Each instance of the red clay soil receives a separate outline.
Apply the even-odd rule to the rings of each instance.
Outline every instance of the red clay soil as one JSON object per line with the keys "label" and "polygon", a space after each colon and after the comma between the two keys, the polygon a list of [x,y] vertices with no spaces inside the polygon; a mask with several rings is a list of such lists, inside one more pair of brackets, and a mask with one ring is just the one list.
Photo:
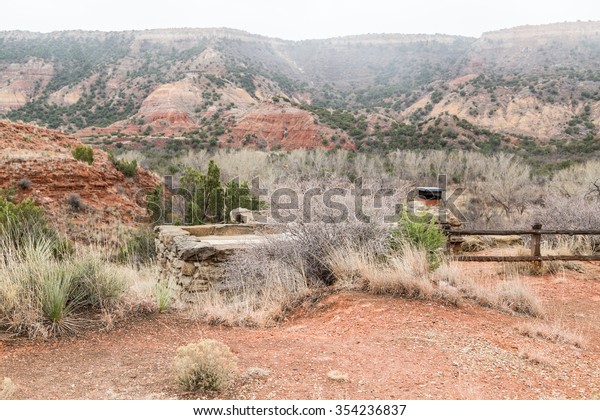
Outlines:
{"label": "red clay soil", "polygon": [[[562,275],[527,278],[543,298],[550,320],[560,320],[564,328],[580,333],[584,341],[582,347],[524,336],[517,331],[519,324],[542,321],[508,314],[466,303],[456,307],[433,302],[416,301],[351,292],[329,296],[312,308],[298,310],[286,321],[274,328],[255,329],[212,326],[185,319],[181,314],[173,313],[131,319],[109,332],[88,332],[77,338],[40,341],[5,339],[0,343],[0,376],[10,377],[18,388],[13,397],[20,399],[171,399],[176,398],[286,399],[599,399],[600,393],[600,266],[584,263],[582,273],[570,271]],[[177,348],[202,338],[213,338],[227,343],[239,359],[240,376],[234,387],[222,394],[181,393],[170,374],[170,366]],[[473,264],[464,269],[493,275],[498,266]],[[337,370],[348,376],[348,381],[338,382],[327,377],[330,370]]]}

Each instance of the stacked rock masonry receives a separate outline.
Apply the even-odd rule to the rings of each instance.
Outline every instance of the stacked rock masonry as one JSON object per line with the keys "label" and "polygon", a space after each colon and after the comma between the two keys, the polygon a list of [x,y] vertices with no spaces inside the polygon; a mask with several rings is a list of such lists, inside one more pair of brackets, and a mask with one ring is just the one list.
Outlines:
{"label": "stacked rock masonry", "polygon": [[173,226],[170,225],[155,227],[157,257],[160,269],[159,282],[164,282],[177,290],[184,301],[193,301],[196,294],[207,291],[210,287],[219,289],[224,278],[225,265],[233,254],[248,247],[266,240],[266,234],[271,233],[269,228],[257,224],[247,225],[232,225]]}

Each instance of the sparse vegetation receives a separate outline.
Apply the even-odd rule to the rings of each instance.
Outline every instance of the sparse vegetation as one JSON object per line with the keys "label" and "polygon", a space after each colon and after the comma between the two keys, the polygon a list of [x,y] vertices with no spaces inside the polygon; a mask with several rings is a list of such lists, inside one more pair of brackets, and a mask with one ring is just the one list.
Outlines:
{"label": "sparse vegetation", "polygon": [[237,255],[228,263],[223,293],[213,290],[200,296],[196,307],[197,315],[213,323],[225,323],[231,325],[269,325],[284,318],[285,314],[303,302],[342,289],[358,289],[381,295],[391,295],[411,299],[434,300],[456,305],[466,299],[486,307],[540,318],[544,313],[540,300],[531,289],[517,275],[492,284],[480,283],[465,275],[453,264],[440,259],[432,266],[429,252],[420,241],[394,234],[394,241],[390,241],[384,229],[375,225],[342,223],[331,225],[316,223],[291,227],[291,234],[285,239],[277,239]]}
{"label": "sparse vegetation", "polygon": [[155,297],[158,309],[158,312],[164,312],[170,309],[173,305],[176,299],[174,290],[175,286],[166,282],[157,282],[153,290],[154,297]]}
{"label": "sparse vegetation", "polygon": [[60,237],[58,233],[50,226],[41,207],[36,206],[34,202],[30,200],[24,200],[17,204],[4,197],[0,196],[0,249],[4,249],[9,254],[22,255],[28,247],[34,246],[47,240],[51,240],[53,255],[60,257],[71,253],[71,246],[68,240]]}
{"label": "sparse vegetation", "polygon": [[578,348],[584,348],[584,339],[582,334],[573,332],[559,320],[558,321],[548,322],[534,322],[522,323],[517,327],[517,331],[522,335],[533,338],[536,338],[549,341],[553,343],[558,343],[571,345]]}
{"label": "sparse vegetation", "polygon": [[404,244],[409,243],[417,248],[425,251],[431,269],[437,268],[441,262],[443,251],[443,247],[446,242],[446,238],[436,221],[431,215],[410,215],[406,210],[401,216],[397,228],[391,231],[392,238],[391,243],[392,248],[401,251],[405,248]]}
{"label": "sparse vegetation", "polygon": [[21,178],[23,179],[19,180],[17,184],[20,189],[25,190],[29,189],[31,186],[32,185],[31,180],[30,180],[27,178]]}
{"label": "sparse vegetation", "polygon": [[125,307],[135,308],[139,304],[129,301],[130,296],[126,296],[130,285],[123,275],[123,271],[97,252],[87,251],[76,251],[71,241],[61,237],[47,222],[41,208],[26,200],[17,204],[1,198],[0,203],[0,287],[0,327],[16,334],[32,337],[42,337],[70,335],[96,322],[81,314],[87,311],[106,313],[122,312]]}
{"label": "sparse vegetation", "polygon": [[219,392],[223,391],[233,383],[237,374],[237,359],[233,354],[228,346],[215,340],[209,339],[205,339],[177,349],[177,353],[173,365],[173,370],[178,383],[181,388],[186,391],[214,391]]}
{"label": "sparse vegetation", "polygon": [[88,307],[104,310],[109,310],[115,307],[125,288],[123,282],[101,258],[93,255],[72,257],[61,261],[55,259],[52,254],[52,241],[46,240],[27,246],[23,255],[11,257],[0,266],[0,323],[10,331],[34,337],[40,336],[44,337],[74,334],[89,322],[78,314],[83,308]]}
{"label": "sparse vegetation", "polygon": [[72,154],[75,159],[81,161],[85,162],[91,165],[94,161],[94,153],[92,148],[88,146],[77,146],[72,150]]}
{"label": "sparse vegetation", "polygon": [[497,299],[500,305],[504,306],[517,313],[535,317],[543,317],[544,313],[539,297],[533,292],[531,288],[520,279],[516,278],[517,279],[509,279],[502,281],[497,285],[496,292]]}
{"label": "sparse vegetation", "polygon": [[113,153],[109,153],[109,160],[124,176],[128,177],[132,177],[136,175],[138,165],[137,160],[128,161],[124,159],[117,159]]}
{"label": "sparse vegetation", "polygon": [[[592,65],[599,49],[587,41],[566,53],[561,40],[529,50],[523,63],[507,58],[499,68],[484,50],[473,52],[471,39],[400,43],[386,52],[386,64],[378,63],[377,52],[388,41],[368,42],[369,60],[358,74],[351,57],[364,57],[362,39],[354,39],[344,47],[344,74],[331,76],[339,58],[327,59],[327,72],[314,61],[346,42],[295,44],[293,57],[304,70],[302,82],[274,72],[289,69],[285,40],[273,50],[268,39],[249,43],[247,33],[209,43],[201,36],[192,48],[185,43],[137,42],[135,34],[105,34],[100,42],[92,34],[14,35],[0,37],[0,59],[15,66],[52,66],[51,78],[35,82],[25,105],[4,114],[8,118],[29,120],[70,131],[120,122],[112,130],[91,129],[87,141],[118,152],[108,154],[109,163],[129,179],[114,187],[120,199],[102,209],[99,195],[87,186],[52,195],[42,176],[31,171],[32,142],[43,141],[36,163],[49,157],[51,144],[68,152],[60,159],[75,159],[101,169],[106,162],[89,146],[69,148],[62,137],[34,127],[15,140],[27,145],[23,151],[5,154],[10,163],[0,196],[0,332],[35,338],[64,337],[91,327],[107,330],[129,313],[170,312],[150,319],[152,325],[165,325],[183,315],[178,283],[165,280],[156,252],[154,234],[148,225],[132,231],[127,224],[138,215],[121,203],[140,179],[137,166],[174,175],[174,186],[187,201],[170,200],[170,192],[160,184],[146,195],[152,224],[184,224],[227,223],[234,208],[286,210],[285,233],[232,256],[223,268],[224,283],[203,282],[195,294],[196,303],[184,308],[210,325],[270,327],[313,310],[311,317],[326,313],[337,333],[319,336],[313,331],[303,337],[332,337],[356,325],[373,325],[370,319],[392,318],[398,328],[376,344],[387,349],[425,349],[428,356],[441,348],[458,375],[475,365],[493,373],[499,387],[510,382],[514,373],[525,374],[537,369],[544,374],[526,383],[557,383],[581,370],[589,370],[588,388],[564,385],[564,394],[544,394],[535,387],[541,398],[596,397],[594,348],[587,349],[577,322],[589,314],[595,290],[593,264],[564,262],[490,264],[473,270],[443,254],[446,238],[433,217],[404,212],[406,194],[417,185],[435,186],[440,175],[448,175],[447,195],[462,214],[465,228],[528,228],[537,221],[545,228],[600,229],[600,175],[597,103],[600,98],[600,72]],[[238,365],[230,348],[212,339],[179,348],[172,367],[178,386],[185,392],[221,392],[233,389]],[[191,88],[181,101],[191,101],[165,118],[157,114],[135,115],[141,104],[158,87],[167,89]],[[542,254],[588,255],[600,252],[600,237],[543,236]],[[259,126],[241,130],[240,117],[257,111],[271,112],[286,121],[274,136]],[[295,151],[298,124],[288,124],[296,114],[308,119],[317,133],[305,143],[324,149]],[[335,369],[334,361],[319,373],[329,388],[347,392],[350,375]],[[103,225],[115,221],[106,239],[84,246],[73,232]],[[286,209],[287,202],[261,201],[254,179],[269,192],[291,191],[288,198],[310,206]],[[187,283],[205,274],[197,262],[178,269]],[[526,237],[518,238],[500,252],[530,254]],[[492,243],[485,239],[463,243],[462,252],[482,252]],[[273,329],[287,334],[321,322],[322,318]],[[481,54],[476,76],[459,74],[456,68],[471,68],[473,54]],[[269,376],[267,369],[250,368],[243,384]],[[14,396],[15,385],[6,377],[0,387],[0,399]],[[180,111],[188,115],[188,131],[168,121]],[[569,318],[552,317],[557,301],[569,308]],[[352,370],[353,386],[377,385]],[[482,324],[479,314],[491,325],[466,338],[461,334]],[[468,327],[455,334],[450,323],[463,321]],[[335,192],[334,208],[325,202],[324,192]],[[65,94],[81,97],[75,104],[64,105]],[[584,286],[566,300],[558,291],[575,289]],[[430,314],[451,316],[429,324]],[[368,192],[361,204],[355,193],[362,188]],[[53,216],[51,221],[36,203],[42,203]],[[577,357],[572,366],[560,364],[569,357]],[[281,366],[272,366],[279,382]],[[502,47],[502,38],[495,40],[494,50]],[[514,389],[500,396],[514,398]],[[249,332],[238,328],[237,339]],[[315,44],[321,52],[310,57]]]}
{"label": "sparse vegetation", "polygon": [[72,210],[75,211],[79,211],[84,209],[85,207],[84,203],[80,195],[75,193],[71,193],[67,198],[67,202]]}
{"label": "sparse vegetation", "polygon": [[123,245],[121,245],[117,256],[117,260],[122,263],[137,264],[151,264],[156,259],[156,253],[154,233],[150,227],[142,226],[128,233]]}

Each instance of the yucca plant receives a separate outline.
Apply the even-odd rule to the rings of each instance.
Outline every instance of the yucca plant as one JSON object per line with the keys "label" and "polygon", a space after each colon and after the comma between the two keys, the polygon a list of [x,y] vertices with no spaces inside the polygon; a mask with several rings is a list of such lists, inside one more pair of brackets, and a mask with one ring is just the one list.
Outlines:
{"label": "yucca plant", "polygon": [[117,302],[124,292],[126,287],[125,282],[110,269],[105,264],[98,256],[92,255],[88,255],[76,259],[73,263],[74,280],[81,294],[87,303],[96,308],[105,309],[109,308]]}
{"label": "yucca plant", "polygon": [[173,288],[167,283],[163,282],[159,282],[154,286],[153,290],[153,294],[156,300],[159,312],[164,312],[171,308],[175,299]]}
{"label": "yucca plant", "polygon": [[76,287],[72,270],[68,267],[64,267],[53,265],[42,270],[38,274],[38,296],[42,313],[46,321],[49,322],[49,332],[53,335],[63,335],[73,333],[78,329],[79,323],[75,316],[77,311],[85,302],[85,298],[83,293],[80,289]]}

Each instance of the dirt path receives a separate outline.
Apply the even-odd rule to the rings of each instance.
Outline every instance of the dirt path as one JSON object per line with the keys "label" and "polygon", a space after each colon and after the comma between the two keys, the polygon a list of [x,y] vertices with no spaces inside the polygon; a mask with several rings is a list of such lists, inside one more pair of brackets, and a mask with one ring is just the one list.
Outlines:
{"label": "dirt path", "polygon": [[[18,387],[14,397],[22,399],[126,399],[212,398],[216,396],[179,393],[170,374],[170,364],[178,347],[203,338],[214,338],[228,344],[239,358],[240,378],[233,389],[217,397],[239,399],[479,399],[600,398],[600,268],[589,264],[583,273],[569,272],[562,276],[527,279],[538,288],[553,317],[559,317],[565,328],[580,332],[585,341],[584,348],[523,336],[517,330],[517,326],[532,320],[466,304],[459,307],[351,292],[330,296],[310,311],[297,311],[291,319],[272,329],[254,329],[216,327],[190,321],[175,313],[130,320],[109,332],[89,332],[78,338],[46,341],[6,340],[0,342],[0,377],[9,376]],[[347,382],[337,382],[327,377],[329,370],[339,370],[350,377]]]}

